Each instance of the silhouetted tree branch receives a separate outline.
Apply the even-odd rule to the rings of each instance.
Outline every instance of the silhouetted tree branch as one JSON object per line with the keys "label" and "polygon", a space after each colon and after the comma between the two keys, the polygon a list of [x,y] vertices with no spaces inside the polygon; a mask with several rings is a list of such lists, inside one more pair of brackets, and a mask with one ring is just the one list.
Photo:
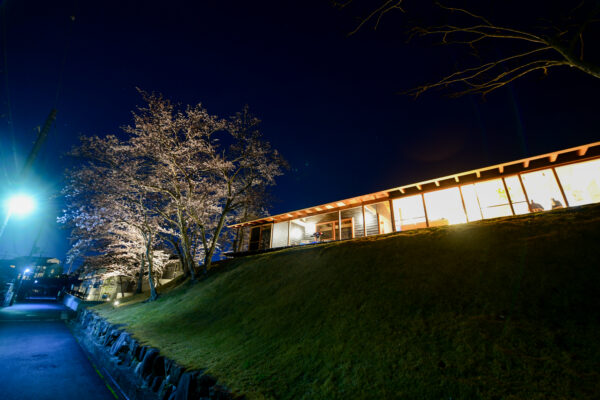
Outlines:
{"label": "silhouetted tree branch", "polygon": [[[451,22],[436,26],[422,27],[415,27],[410,30],[409,39],[415,36],[439,38],[442,45],[453,44],[465,45],[478,54],[484,50],[502,48],[488,61],[481,60],[477,65],[459,70],[433,83],[424,84],[403,93],[418,96],[431,89],[442,88],[451,88],[454,96],[476,93],[485,95],[517,79],[537,71],[547,74],[550,68],[561,67],[570,67],[596,78],[600,78],[600,67],[584,57],[584,35],[592,24],[600,22],[600,0],[582,0],[577,6],[561,15],[555,15],[552,21],[542,21],[541,25],[535,25],[533,21],[520,28],[511,21],[497,23],[468,9],[448,6],[436,2],[436,8]],[[376,29],[383,15],[395,9],[399,9],[404,0],[386,0],[381,6],[375,9],[363,19],[351,34],[356,32],[371,21]]]}

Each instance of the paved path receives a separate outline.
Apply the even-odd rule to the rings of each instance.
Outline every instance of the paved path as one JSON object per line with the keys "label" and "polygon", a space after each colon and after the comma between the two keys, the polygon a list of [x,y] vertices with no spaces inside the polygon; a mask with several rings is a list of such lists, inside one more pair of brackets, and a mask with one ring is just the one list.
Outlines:
{"label": "paved path", "polygon": [[68,310],[60,304],[46,301],[17,304],[6,308],[0,308],[0,399],[5,400],[44,400],[73,399],[98,400],[114,400],[118,397],[113,395],[99,375],[61,318],[66,318]]}

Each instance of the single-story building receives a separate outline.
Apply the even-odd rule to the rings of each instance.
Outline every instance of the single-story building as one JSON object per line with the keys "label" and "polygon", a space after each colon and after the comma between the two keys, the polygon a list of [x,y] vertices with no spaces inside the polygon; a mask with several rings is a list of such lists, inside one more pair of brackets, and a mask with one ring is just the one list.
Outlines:
{"label": "single-story building", "polygon": [[486,219],[536,212],[600,202],[600,141],[572,148],[450,175],[341,200],[231,225],[239,231],[249,231],[243,240],[238,252],[253,251],[337,240],[342,240],[414,229],[471,222]]}

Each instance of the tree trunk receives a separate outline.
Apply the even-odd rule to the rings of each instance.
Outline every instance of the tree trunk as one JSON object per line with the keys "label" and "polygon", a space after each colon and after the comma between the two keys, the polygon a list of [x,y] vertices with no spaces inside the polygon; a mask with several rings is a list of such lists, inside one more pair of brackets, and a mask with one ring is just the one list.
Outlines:
{"label": "tree trunk", "polygon": [[119,282],[121,294],[122,295],[121,299],[125,298],[124,297],[124,292],[123,287],[122,276],[119,276]]}
{"label": "tree trunk", "polygon": [[203,269],[203,273],[206,275],[211,265],[212,261],[212,257],[214,253],[218,239],[223,228],[226,216],[229,212],[230,203],[228,201],[223,210],[224,210],[221,216],[213,237],[212,240],[211,246],[208,252],[205,256]]}
{"label": "tree trunk", "polygon": [[145,266],[145,259],[143,254],[141,257],[140,265],[140,269],[137,284],[136,294],[141,294],[142,292],[143,281],[143,277]]}
{"label": "tree trunk", "polygon": [[194,263],[190,253],[190,248],[189,239],[187,235],[187,229],[186,225],[183,220],[180,210],[178,210],[177,215],[182,241],[182,251],[185,261],[185,267],[189,269],[190,279],[193,283],[196,279],[194,268]]}
{"label": "tree trunk", "polygon": [[190,272],[188,268],[186,268],[185,259],[183,255],[180,247],[177,242],[173,239],[169,239],[169,240],[175,249],[181,265],[183,272],[186,277],[190,275]]}
{"label": "tree trunk", "polygon": [[148,277],[151,295],[149,300],[152,301],[156,300],[158,297],[154,283],[152,274],[153,260],[151,248],[151,244],[149,242],[146,246],[146,257],[148,260]]}

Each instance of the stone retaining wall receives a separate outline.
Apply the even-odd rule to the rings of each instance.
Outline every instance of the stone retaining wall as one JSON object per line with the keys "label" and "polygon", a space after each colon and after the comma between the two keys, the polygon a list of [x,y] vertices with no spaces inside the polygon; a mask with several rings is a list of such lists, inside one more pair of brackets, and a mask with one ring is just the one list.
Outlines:
{"label": "stone retaining wall", "polygon": [[229,392],[227,388],[216,384],[217,380],[201,371],[189,371],[161,355],[158,349],[142,345],[120,326],[111,324],[95,313],[87,309],[82,309],[77,315],[76,319],[71,323],[74,333],[82,345],[95,359],[98,363],[108,371],[130,400],[197,400],[243,400],[245,396],[236,396]]}
{"label": "stone retaining wall", "polygon": [[76,312],[82,308],[95,305],[105,303],[98,301],[86,301],[72,295],[68,293],[64,293],[62,297],[61,302],[67,307]]}

